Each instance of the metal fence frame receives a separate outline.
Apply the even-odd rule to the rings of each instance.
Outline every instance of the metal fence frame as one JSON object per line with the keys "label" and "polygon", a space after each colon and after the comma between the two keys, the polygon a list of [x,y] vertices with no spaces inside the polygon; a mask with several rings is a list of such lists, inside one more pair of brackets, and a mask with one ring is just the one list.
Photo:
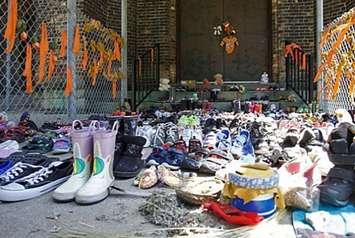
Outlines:
{"label": "metal fence frame", "polygon": [[[5,0],[0,3],[0,12],[4,13],[0,18],[0,62],[3,62],[0,66],[0,111],[4,111],[12,118],[16,120],[24,111],[28,111],[33,119],[39,123],[60,119],[65,121],[84,118],[92,114],[107,114],[115,110],[120,104],[120,93],[118,89],[116,98],[111,97],[113,84],[104,75],[108,62],[101,66],[102,71],[98,74],[95,88],[92,85],[89,72],[81,69],[83,49],[75,56],[72,50],[75,26],[79,24],[82,30],[86,21],[93,19],[83,13],[81,4],[85,4],[84,0],[18,0],[19,14],[19,21],[25,21],[26,31],[31,39],[40,36],[40,23],[45,21],[48,25],[49,41],[51,46],[60,43],[59,29],[66,29],[68,34],[67,49],[67,57],[58,60],[56,69],[52,79],[39,82],[37,69],[38,65],[37,51],[33,50],[33,76],[34,92],[30,95],[26,95],[24,88],[25,81],[22,75],[25,59],[26,44],[18,39],[20,32],[16,32],[16,44],[13,51],[9,54],[5,54],[6,41],[2,36],[5,30],[8,11],[10,0]],[[89,34],[81,31],[82,37],[81,43],[83,48],[84,42],[83,38],[86,37],[87,42],[96,41],[102,41],[106,50],[113,47],[108,35],[102,31],[95,31]],[[66,66],[71,66],[73,74],[73,92],[68,98],[63,95],[66,79]],[[113,62],[112,70],[117,73],[121,71],[121,62]],[[89,62],[99,57],[98,53],[89,50]],[[108,32],[112,29],[102,27]]]}
{"label": "metal fence frame", "polygon": [[[320,106],[323,111],[330,112],[335,112],[335,110],[341,108],[349,110],[355,110],[355,97],[349,94],[349,88],[350,80],[346,76],[345,70],[352,70],[352,77],[355,77],[354,68],[350,69],[343,69],[342,75],[340,81],[340,87],[339,92],[334,99],[328,97],[329,93],[328,89],[327,80],[331,80],[331,84],[335,82],[337,68],[330,68],[326,67],[319,82],[319,96]],[[342,25],[346,24],[346,19],[350,16],[355,16],[355,7],[348,12],[344,14],[340,17],[336,19],[326,27],[322,37],[325,37],[326,34],[330,33],[330,35],[324,43],[321,49],[321,59],[323,63],[327,60],[327,55],[333,44],[337,41],[340,32],[332,32],[333,28],[342,27]],[[344,57],[343,54],[345,54],[355,47],[345,40],[343,40],[338,48],[337,52],[334,56],[332,60],[334,65],[339,65]],[[354,44],[355,40],[355,25],[352,25],[349,32],[347,33],[352,39],[352,44]],[[355,64],[355,52],[352,52],[352,57],[347,57],[349,64]]]}

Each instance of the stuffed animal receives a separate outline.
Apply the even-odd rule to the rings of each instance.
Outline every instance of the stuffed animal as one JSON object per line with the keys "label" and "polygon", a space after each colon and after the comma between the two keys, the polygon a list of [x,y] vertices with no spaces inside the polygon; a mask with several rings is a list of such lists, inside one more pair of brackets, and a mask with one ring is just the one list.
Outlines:
{"label": "stuffed animal", "polygon": [[171,86],[169,85],[170,81],[170,80],[166,78],[162,78],[161,80],[160,78],[160,82],[159,91],[169,91],[169,90]]}
{"label": "stuffed animal", "polygon": [[218,73],[219,74],[214,75],[215,82],[217,86],[221,87],[223,84],[223,75]]}

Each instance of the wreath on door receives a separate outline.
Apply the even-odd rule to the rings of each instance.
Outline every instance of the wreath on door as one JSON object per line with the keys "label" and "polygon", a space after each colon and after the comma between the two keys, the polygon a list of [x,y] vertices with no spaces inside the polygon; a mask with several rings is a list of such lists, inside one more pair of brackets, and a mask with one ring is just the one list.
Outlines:
{"label": "wreath on door", "polygon": [[236,36],[237,31],[229,21],[225,21],[220,25],[214,27],[214,35],[219,38],[220,38],[220,46],[224,48],[226,53],[229,55],[233,54],[238,46],[239,46],[239,42]]}

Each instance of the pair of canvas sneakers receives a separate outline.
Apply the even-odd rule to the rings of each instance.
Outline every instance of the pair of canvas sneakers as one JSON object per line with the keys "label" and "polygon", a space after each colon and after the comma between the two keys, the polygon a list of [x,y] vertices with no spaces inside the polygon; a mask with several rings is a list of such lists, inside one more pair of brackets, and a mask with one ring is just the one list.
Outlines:
{"label": "pair of canvas sneakers", "polygon": [[[73,130],[72,135],[74,165],[73,163],[74,171],[71,177],[63,184],[54,191],[53,195],[53,199],[59,202],[67,202],[75,200],[76,203],[81,204],[90,204],[98,202],[106,198],[109,193],[109,188],[114,181],[113,165],[116,137],[118,129],[118,122],[115,122],[111,130],[108,130],[98,127],[99,122],[95,121],[90,124],[89,128],[85,128],[77,130]],[[77,124],[79,122],[74,120],[73,125]]]}

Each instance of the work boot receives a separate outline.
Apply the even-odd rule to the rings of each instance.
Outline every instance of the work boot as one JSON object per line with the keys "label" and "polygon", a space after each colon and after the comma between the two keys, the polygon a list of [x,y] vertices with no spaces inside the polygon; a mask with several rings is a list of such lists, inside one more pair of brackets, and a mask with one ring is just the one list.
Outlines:
{"label": "work boot", "polygon": [[112,130],[102,130],[97,132],[93,134],[94,150],[94,157],[93,170],[91,176],[85,185],[79,190],[75,196],[75,201],[80,204],[91,204],[96,203],[103,200],[108,196],[109,192],[109,188],[114,181],[113,168],[115,145],[116,137],[118,129],[118,124],[116,121],[113,126]]}
{"label": "work boot", "polygon": [[[91,126],[88,128],[77,130],[75,128],[71,134],[73,146],[73,155],[74,159],[73,168],[73,173],[69,180],[55,190],[52,196],[54,200],[61,202],[65,202],[70,201],[74,199],[75,195],[79,190],[88,180],[90,176],[91,172],[91,164],[93,156],[93,135],[92,137],[93,127]],[[74,121],[73,126],[74,127]]]}

